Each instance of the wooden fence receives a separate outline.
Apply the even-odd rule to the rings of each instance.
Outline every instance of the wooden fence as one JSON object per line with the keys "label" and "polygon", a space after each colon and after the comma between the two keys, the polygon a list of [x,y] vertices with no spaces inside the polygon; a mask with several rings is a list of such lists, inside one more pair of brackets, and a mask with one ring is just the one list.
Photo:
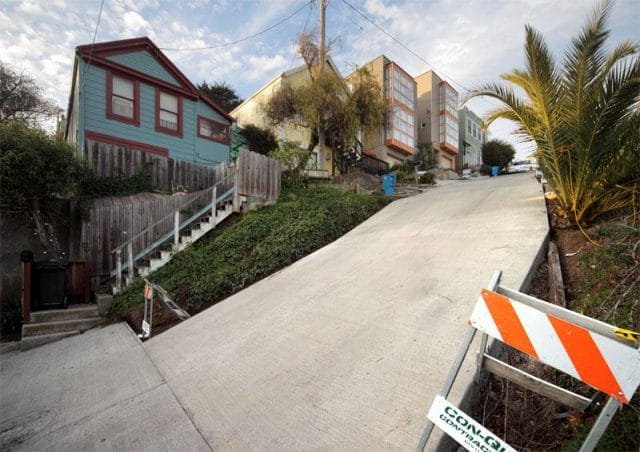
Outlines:
{"label": "wooden fence", "polygon": [[131,176],[146,167],[150,170],[153,187],[165,191],[174,191],[181,188],[188,190],[200,190],[213,185],[221,176],[215,172],[220,170],[221,166],[211,167],[188,162],[180,161],[150,152],[116,144],[109,144],[90,139],[86,139],[83,156],[95,169],[98,175],[107,177],[120,175]]}
{"label": "wooden fence", "polygon": [[[211,201],[211,190],[203,190],[185,194],[165,195],[147,193],[124,197],[108,197],[95,200],[91,209],[90,218],[79,225],[79,230],[71,231],[73,242],[80,241],[80,247],[71,247],[72,259],[89,261],[92,276],[107,276],[115,267],[115,257],[112,250],[149,228],[150,229],[133,241],[133,254],[143,250],[165,234],[173,230],[175,211],[190,203],[189,211],[202,207]],[[187,210],[181,213],[181,219],[186,218]]]}
{"label": "wooden fence", "polygon": [[237,171],[237,194],[242,195],[256,197],[266,201],[274,202],[278,199],[281,188],[281,166],[279,161],[247,150],[241,150],[236,161]]}
{"label": "wooden fence", "polygon": [[[174,227],[174,211],[181,211],[181,221],[210,202],[212,197],[211,187],[221,181],[217,189],[218,197],[236,183],[239,195],[256,197],[264,201],[276,202],[280,192],[280,165],[278,161],[247,151],[242,151],[234,167],[223,164],[211,169],[207,179],[207,188],[203,190],[165,195],[147,193],[124,197],[108,197],[94,200],[87,220],[72,222],[70,234],[70,259],[89,261],[92,277],[107,277],[115,267],[115,256],[112,251],[148,228],[150,229],[133,241],[133,255],[147,248],[164,235],[172,231]],[[132,155],[126,162],[144,161]],[[186,179],[199,180],[196,176],[186,175]],[[114,165],[104,165],[105,171],[109,168],[113,169]],[[131,168],[134,164],[126,163],[124,168]],[[111,151],[115,153],[121,152],[116,148]]]}

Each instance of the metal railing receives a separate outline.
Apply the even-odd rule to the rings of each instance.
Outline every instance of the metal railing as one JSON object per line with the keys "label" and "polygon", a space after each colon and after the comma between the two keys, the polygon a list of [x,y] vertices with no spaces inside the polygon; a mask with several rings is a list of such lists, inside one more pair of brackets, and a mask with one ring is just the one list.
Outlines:
{"label": "metal railing", "polygon": [[[173,212],[152,224],[111,251],[115,254],[116,268],[110,272],[110,277],[116,277],[116,292],[122,287],[122,274],[124,270],[128,270],[126,285],[130,285],[134,277],[134,262],[143,258],[170,239],[174,239],[173,251],[177,251],[180,238],[180,232],[199,218],[210,213],[215,222],[216,213],[218,204],[230,198],[236,190],[234,173],[205,190],[199,196],[180,206]],[[174,226],[172,231],[168,232],[138,253],[134,255],[133,250],[133,244],[136,240],[166,221],[172,217],[174,218]],[[211,193],[211,201],[184,221],[180,223],[180,211],[192,205],[201,199]],[[123,264],[122,255],[126,248],[127,259]],[[218,197],[218,186],[222,186],[223,193]]]}

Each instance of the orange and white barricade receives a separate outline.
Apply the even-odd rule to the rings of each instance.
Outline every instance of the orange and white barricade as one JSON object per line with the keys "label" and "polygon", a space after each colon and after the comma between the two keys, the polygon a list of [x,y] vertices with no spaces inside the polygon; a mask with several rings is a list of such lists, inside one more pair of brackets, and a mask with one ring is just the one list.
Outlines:
{"label": "orange and white barricade", "polygon": [[469,451],[491,450],[513,450],[483,427],[472,427],[476,422],[446,400],[477,330],[482,333],[481,346],[477,361],[476,383],[483,369],[568,406],[582,411],[593,406],[595,398],[590,399],[566,390],[511,366],[487,353],[487,341],[489,336],[571,376],[609,396],[596,421],[582,446],[581,451],[590,451],[594,449],[616,411],[621,405],[629,402],[640,384],[640,334],[619,328],[507,288],[499,285],[501,271],[496,271],[488,288],[482,290],[469,321],[471,327],[464,339],[442,390],[434,402],[428,414],[428,422],[417,449],[423,451],[434,425],[437,425]]}

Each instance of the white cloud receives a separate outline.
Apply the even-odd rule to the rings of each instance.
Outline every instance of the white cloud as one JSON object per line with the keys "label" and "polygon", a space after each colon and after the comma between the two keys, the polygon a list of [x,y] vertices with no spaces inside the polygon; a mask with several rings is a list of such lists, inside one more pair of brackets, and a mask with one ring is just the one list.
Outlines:
{"label": "white cloud", "polygon": [[134,11],[128,11],[123,14],[122,18],[126,31],[132,34],[137,34],[141,31],[150,31],[150,25],[148,21],[143,18],[140,14]]}

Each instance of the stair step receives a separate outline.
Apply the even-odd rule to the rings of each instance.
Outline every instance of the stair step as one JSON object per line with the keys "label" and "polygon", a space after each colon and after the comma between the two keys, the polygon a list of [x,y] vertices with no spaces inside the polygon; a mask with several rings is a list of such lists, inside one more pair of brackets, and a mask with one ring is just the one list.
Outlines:
{"label": "stair step", "polygon": [[76,331],[71,331],[56,333],[40,335],[39,336],[23,337],[20,343],[20,347],[22,351],[28,350],[33,348],[71,336],[76,335],[83,332],[79,330],[74,330]]}
{"label": "stair step", "polygon": [[56,321],[75,320],[95,317],[99,316],[97,305],[93,304],[84,304],[75,306],[71,305],[66,309],[61,309],[38,311],[31,312],[31,324]]}
{"label": "stair step", "polygon": [[92,328],[101,324],[103,319],[99,317],[91,317],[83,319],[58,321],[43,323],[27,324],[22,326],[22,338],[26,337],[74,331],[83,331]]}

